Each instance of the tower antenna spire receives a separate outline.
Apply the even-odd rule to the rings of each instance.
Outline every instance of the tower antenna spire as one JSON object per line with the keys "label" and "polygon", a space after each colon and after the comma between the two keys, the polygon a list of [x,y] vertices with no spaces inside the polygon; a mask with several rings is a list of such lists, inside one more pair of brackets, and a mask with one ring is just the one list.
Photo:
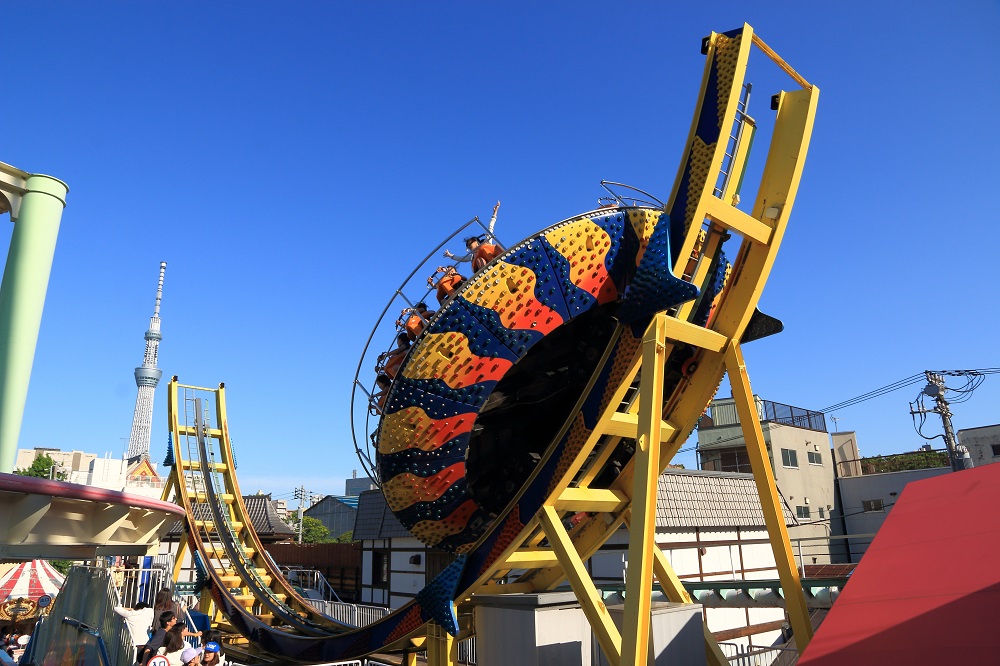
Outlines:
{"label": "tower antenna spire", "polygon": [[166,262],[161,262],[154,308],[153,318],[158,318],[162,296],[162,292],[165,270],[167,265]]}
{"label": "tower antenna spire", "polygon": [[161,261],[153,315],[144,337],[145,341],[145,352],[142,366],[135,368],[134,375],[138,390],[133,419],[132,428],[126,455],[128,462],[133,463],[148,457],[150,444],[153,402],[155,390],[163,372],[157,367],[158,345],[162,338],[160,331],[160,320],[159,316],[166,263]]}

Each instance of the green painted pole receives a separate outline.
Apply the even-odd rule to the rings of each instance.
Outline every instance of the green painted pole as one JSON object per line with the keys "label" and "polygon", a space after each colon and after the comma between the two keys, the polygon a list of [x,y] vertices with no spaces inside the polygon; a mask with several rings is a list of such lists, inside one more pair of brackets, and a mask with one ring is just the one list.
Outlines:
{"label": "green painted pole", "polygon": [[13,472],[32,366],[60,223],[68,187],[65,183],[49,176],[37,174],[27,178],[18,217],[14,228],[0,291],[0,472]]}

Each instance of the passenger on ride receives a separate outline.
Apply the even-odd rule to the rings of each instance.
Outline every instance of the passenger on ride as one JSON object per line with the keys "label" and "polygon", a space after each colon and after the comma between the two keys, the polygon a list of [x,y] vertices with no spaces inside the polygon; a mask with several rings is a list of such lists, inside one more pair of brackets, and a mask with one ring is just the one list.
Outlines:
{"label": "passenger on ride", "polygon": [[[432,288],[436,288],[436,297],[440,305],[443,304],[446,299],[467,279],[456,271],[455,267],[450,266],[445,267],[438,267],[434,273],[427,280],[428,286]],[[443,273],[442,277],[436,280],[438,273]]]}
{"label": "passenger on ride", "polygon": [[494,244],[482,242],[486,239],[480,238],[474,238],[466,239],[466,247],[473,253],[472,266],[473,270],[477,272],[483,268],[491,261],[503,253],[501,248]]}
{"label": "passenger on ride", "polygon": [[376,379],[376,386],[379,390],[371,397],[371,413],[374,415],[379,415],[383,413],[384,406],[388,396],[389,389],[391,386],[392,381],[389,376],[383,373],[378,375]]}
{"label": "passenger on ride", "polygon": [[411,341],[416,339],[425,328],[435,313],[434,311],[428,311],[426,304],[422,302],[418,302],[413,308],[407,308],[402,311],[400,319],[397,323],[404,329]]}
{"label": "passenger on ride", "polygon": [[397,333],[396,340],[397,347],[391,351],[385,352],[379,355],[375,369],[377,373],[384,373],[392,379],[394,379],[411,345],[409,337],[406,332]]}
{"label": "passenger on ride", "polygon": [[[486,238],[480,237],[470,237],[465,239],[467,253],[460,257],[455,255],[446,249],[443,254],[447,258],[452,259],[459,263],[464,262],[473,262],[473,266],[474,270],[479,270],[475,268],[475,249],[469,247],[470,242],[474,240],[478,243],[484,242]],[[500,201],[498,201],[494,207],[491,219],[489,223],[487,236],[491,238],[495,238],[493,232],[497,217]]]}

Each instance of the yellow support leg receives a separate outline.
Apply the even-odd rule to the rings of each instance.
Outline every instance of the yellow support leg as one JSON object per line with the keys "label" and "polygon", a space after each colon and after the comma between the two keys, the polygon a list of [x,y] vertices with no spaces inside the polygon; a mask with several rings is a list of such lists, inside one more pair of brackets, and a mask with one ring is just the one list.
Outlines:
{"label": "yellow support leg", "polygon": [[427,666],[452,666],[457,663],[457,641],[441,627],[432,622],[427,624]]}
{"label": "yellow support leg", "polygon": [[186,532],[182,531],[178,544],[177,554],[175,554],[174,565],[172,573],[172,580],[175,582],[179,580],[180,575],[182,568],[185,553],[188,546],[187,536]]}
{"label": "yellow support leg", "polygon": [[[653,548],[653,571],[657,581],[667,598],[674,603],[693,603],[692,598],[676,575],[662,551],[657,547]],[[703,630],[705,639],[707,662],[708,666],[728,666],[729,662],[705,622],[703,622]],[[628,521],[630,511],[626,511],[626,523]]]}
{"label": "yellow support leg", "polygon": [[550,506],[544,506],[538,515],[543,528],[566,576],[594,632],[603,651],[611,666],[619,666],[621,662],[621,652],[622,638],[568,534],[564,528],[555,509]]}
{"label": "yellow support leg", "polygon": [[787,612],[800,655],[812,638],[813,631],[798,571],[796,567],[767,450],[740,346],[734,340],[726,350],[725,362],[747,450],[755,480],[785,599]]}
{"label": "yellow support leg", "polygon": [[650,611],[655,543],[655,521],[661,433],[661,414],[663,402],[663,370],[665,359],[665,317],[662,313],[655,316],[644,336],[639,399],[638,434],[634,465],[625,608],[622,647],[622,664],[647,664],[650,626]]}

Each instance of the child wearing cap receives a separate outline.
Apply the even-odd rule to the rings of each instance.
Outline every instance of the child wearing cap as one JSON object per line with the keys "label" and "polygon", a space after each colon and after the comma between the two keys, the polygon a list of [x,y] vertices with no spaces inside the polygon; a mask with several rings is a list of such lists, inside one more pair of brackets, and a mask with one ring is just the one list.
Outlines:
{"label": "child wearing cap", "polygon": [[200,664],[203,666],[207,665],[214,666],[219,666],[224,663],[220,646],[217,642],[211,641],[206,643]]}
{"label": "child wearing cap", "polygon": [[196,666],[201,664],[201,650],[189,647],[182,650],[180,657],[180,660],[183,666]]}

